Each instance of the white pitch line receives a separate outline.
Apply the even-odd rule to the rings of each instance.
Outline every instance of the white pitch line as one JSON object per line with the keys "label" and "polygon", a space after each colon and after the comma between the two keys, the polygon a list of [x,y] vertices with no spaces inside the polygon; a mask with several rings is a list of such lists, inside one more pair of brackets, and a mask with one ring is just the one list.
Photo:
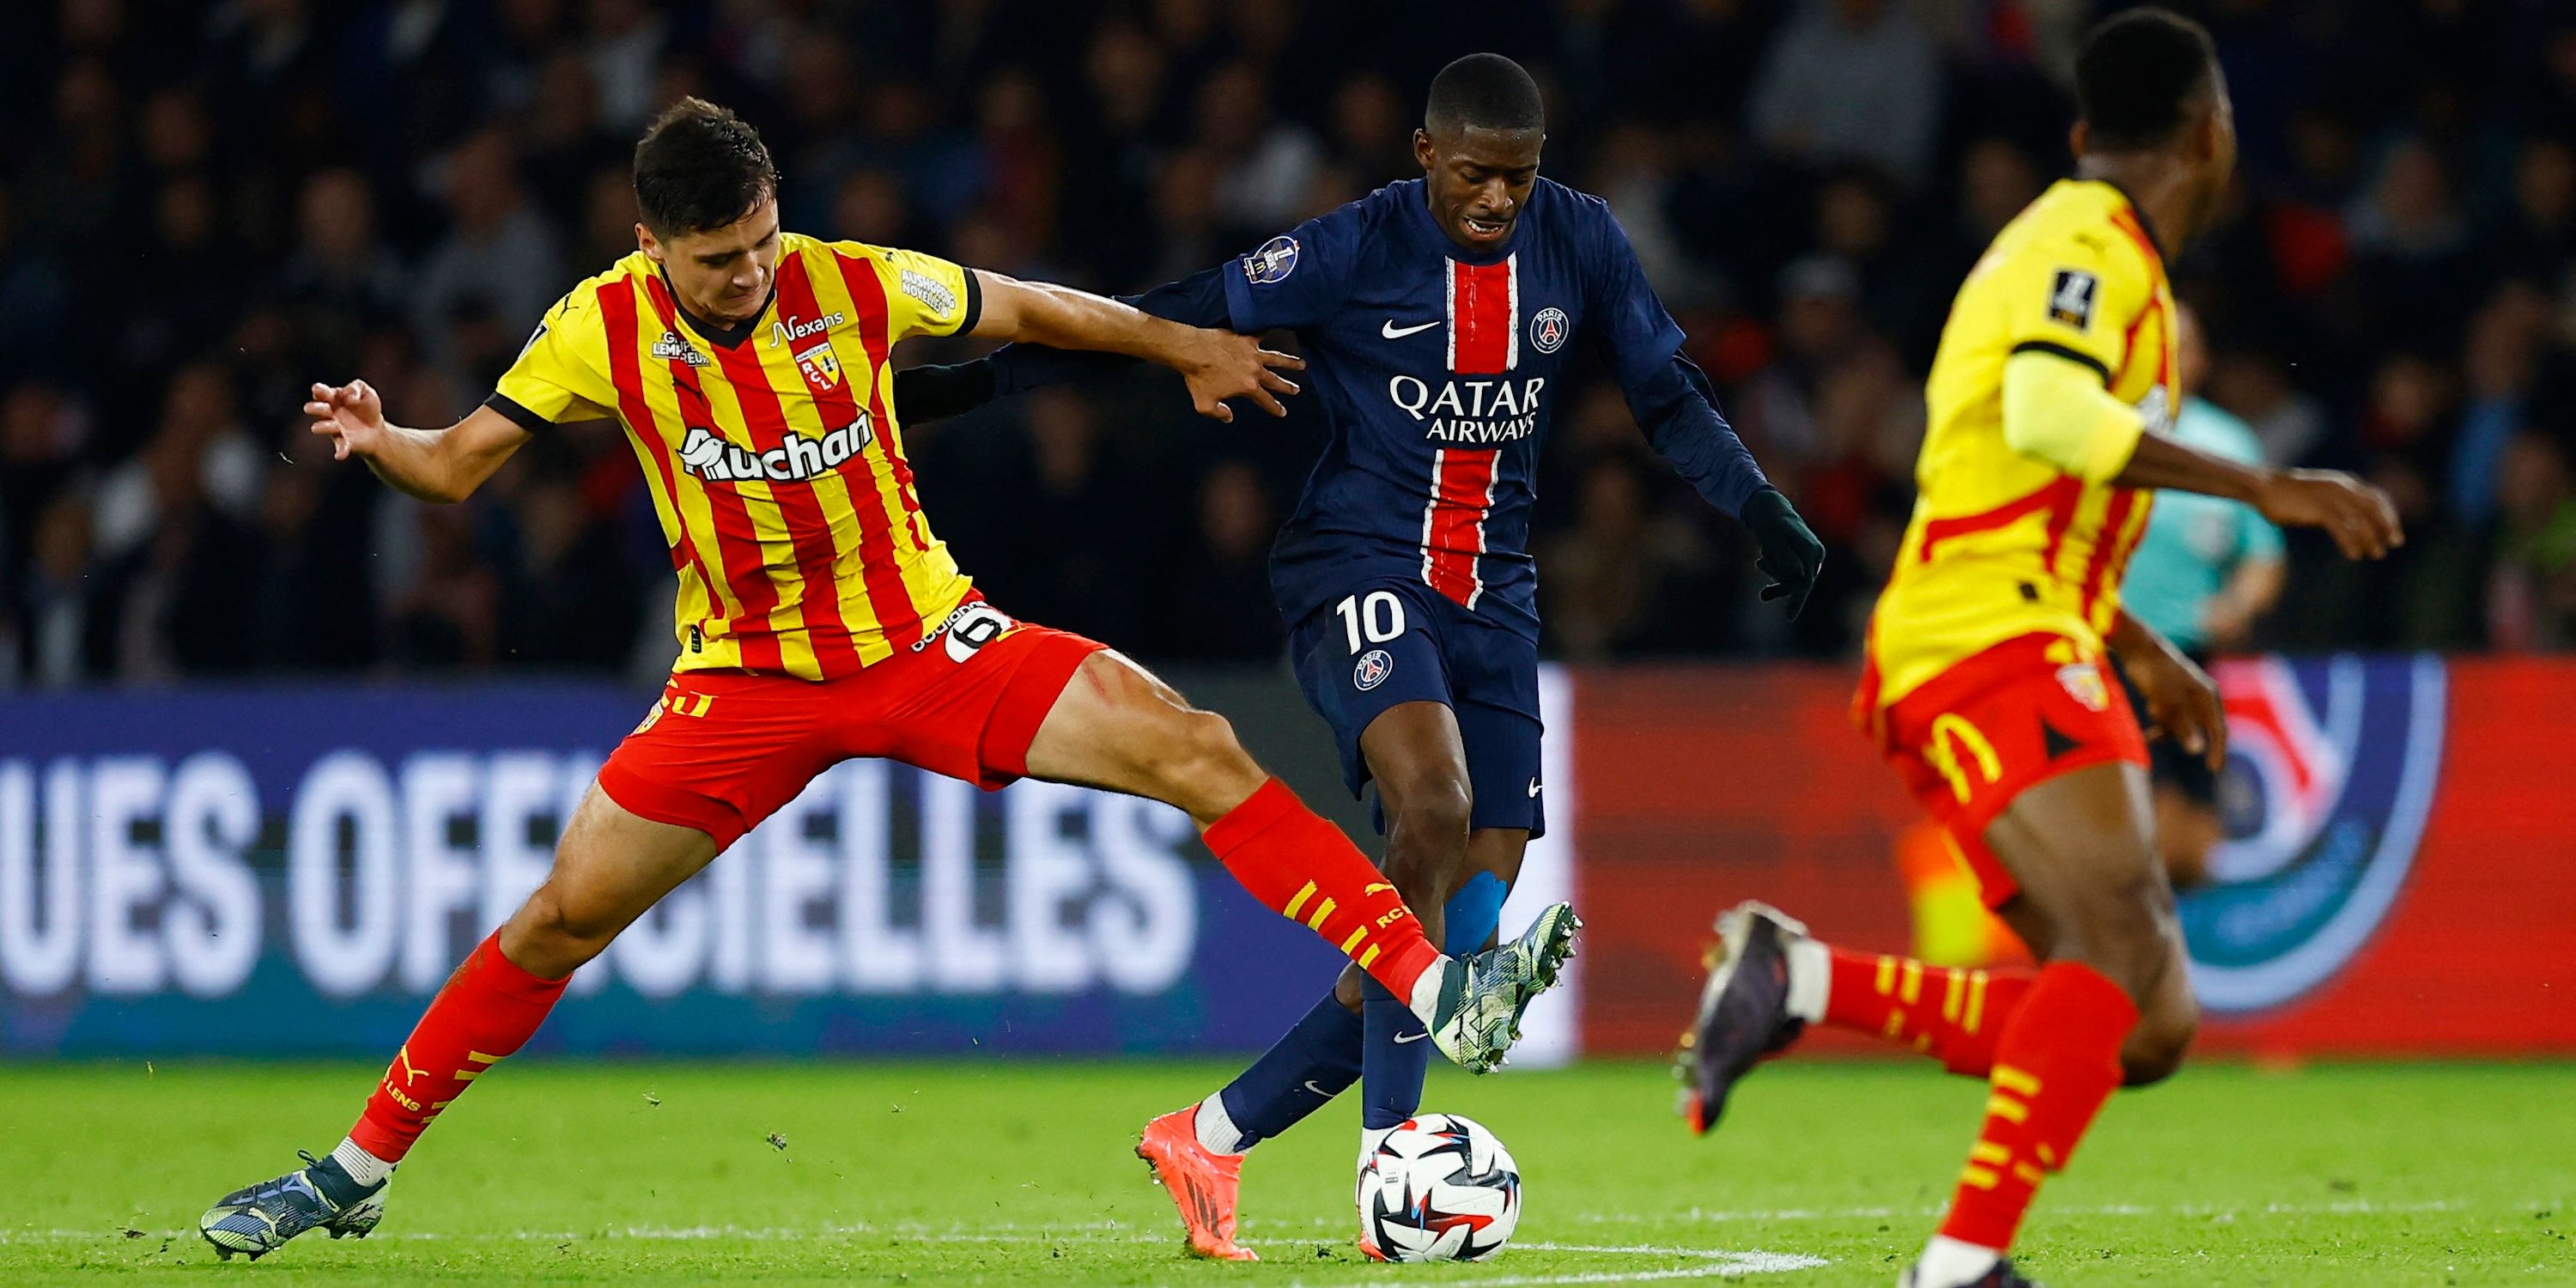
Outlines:
{"label": "white pitch line", "polygon": [[[1592,1245],[1533,1242],[1508,1246],[1533,1251],[1640,1257],[1686,1258],[1704,1263],[1651,1270],[1587,1272],[1547,1275],[1505,1275],[1481,1278],[1442,1280],[1443,1285],[1469,1285],[1473,1288],[1540,1288],[1544,1286],[1597,1284],[1717,1278],[1738,1278],[1752,1275],[1787,1273],[1823,1267],[1831,1263],[1821,1258],[1796,1254],[1698,1249],[1657,1245]],[[1351,1280],[1351,1288],[1382,1288],[1385,1280]]]}

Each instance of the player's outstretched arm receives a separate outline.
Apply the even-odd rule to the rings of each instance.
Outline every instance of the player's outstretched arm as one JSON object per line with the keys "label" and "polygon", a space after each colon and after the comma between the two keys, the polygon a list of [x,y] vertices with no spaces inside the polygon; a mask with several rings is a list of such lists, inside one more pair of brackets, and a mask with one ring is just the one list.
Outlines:
{"label": "player's outstretched arm", "polygon": [[2340,471],[2290,470],[2243,464],[2147,431],[2142,436],[2126,467],[2111,481],[2125,487],[2164,488],[2225,497],[2250,504],[2275,524],[2324,529],[2348,558],[2379,558],[2404,543],[2404,533],[2390,497],[2380,488]]}
{"label": "player's outstretched arm", "polygon": [[362,379],[342,386],[314,384],[305,411],[312,420],[312,432],[332,439],[335,459],[358,458],[389,485],[420,500],[443,504],[462,501],[489,478],[532,435],[498,411],[483,405],[446,429],[428,430],[396,426],[384,420],[380,396]]}
{"label": "player's outstretched arm", "polygon": [[1221,421],[1232,421],[1228,398],[1248,397],[1275,417],[1286,413],[1277,396],[1298,393],[1298,386],[1279,372],[1303,369],[1302,359],[1264,348],[1252,337],[1170,321],[1108,298],[1054,284],[1025,282],[977,269],[983,304],[973,334],[1068,349],[1114,353],[1149,360],[1174,369],[1185,378],[1198,411]]}
{"label": "player's outstretched arm", "polygon": [[[961,415],[996,399],[1051,385],[1095,381],[1120,375],[1135,368],[1141,360],[1116,353],[1071,351],[1034,344],[1010,344],[985,357],[958,364],[914,366],[897,372],[892,382],[896,416],[908,425]],[[1122,295],[1114,298],[1154,316],[1197,327],[1232,329],[1219,268],[1205,270],[1135,295]]]}
{"label": "player's outstretched arm", "polygon": [[2251,505],[2275,524],[2326,529],[2348,558],[2380,558],[2404,540],[2392,502],[2382,490],[2341,472],[2279,469],[2244,463],[2194,448],[2148,429],[2138,410],[2109,393],[2099,361],[2055,344],[2027,344],[2016,350],[2005,363],[2002,392],[2003,436],[2012,449],[2090,481],[2132,488],[2169,489],[2229,498]]}

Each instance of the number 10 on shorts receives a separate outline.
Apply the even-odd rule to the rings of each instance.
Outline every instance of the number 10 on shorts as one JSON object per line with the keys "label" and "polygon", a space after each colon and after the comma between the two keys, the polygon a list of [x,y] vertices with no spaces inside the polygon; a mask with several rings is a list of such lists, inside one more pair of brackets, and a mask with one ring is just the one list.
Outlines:
{"label": "number 10 on shorts", "polygon": [[1393,592],[1381,590],[1367,594],[1364,600],[1360,595],[1348,596],[1333,607],[1345,626],[1349,652],[1356,656],[1366,643],[1383,644],[1402,636],[1407,628],[1404,606]]}

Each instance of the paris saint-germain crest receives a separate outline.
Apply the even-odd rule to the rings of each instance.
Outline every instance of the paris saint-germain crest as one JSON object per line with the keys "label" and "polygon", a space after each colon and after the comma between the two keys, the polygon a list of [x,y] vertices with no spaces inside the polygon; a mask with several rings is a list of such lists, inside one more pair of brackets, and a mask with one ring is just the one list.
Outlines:
{"label": "paris saint-germain crest", "polygon": [[1243,259],[1242,263],[1249,282],[1258,285],[1270,285],[1286,279],[1293,271],[1299,255],[1299,245],[1293,237],[1281,235],[1272,238]]}
{"label": "paris saint-germain crest", "polygon": [[2229,764],[2220,789],[2228,836],[2211,855],[2209,881],[2179,900],[2195,992],[2206,1010],[2226,1014],[2259,1012],[2290,1002],[2332,979],[2370,942],[2402,898],[2439,779],[2447,714],[2445,664],[2437,657],[2335,657],[2314,661],[2266,658],[2223,663],[2215,669],[2229,724]]}
{"label": "paris saint-germain crest", "polygon": [[1375,649],[1360,657],[1355,665],[1354,678],[1355,687],[1362,692],[1369,692],[1381,686],[1391,674],[1393,667],[1392,657],[1384,649]]}
{"label": "paris saint-germain crest", "polygon": [[1532,317],[1530,324],[1530,337],[1533,348],[1543,354],[1554,353],[1566,342],[1571,330],[1570,319],[1562,309],[1551,306],[1541,310]]}

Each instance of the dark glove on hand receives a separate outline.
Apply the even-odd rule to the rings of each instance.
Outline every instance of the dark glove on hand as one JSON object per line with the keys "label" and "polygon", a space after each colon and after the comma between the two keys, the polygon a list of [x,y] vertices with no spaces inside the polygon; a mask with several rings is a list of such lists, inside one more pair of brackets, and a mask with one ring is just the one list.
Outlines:
{"label": "dark glove on hand", "polygon": [[892,378],[893,412],[898,421],[911,426],[962,414],[993,400],[997,395],[997,373],[991,359],[979,359],[960,364],[915,366],[897,371]]}
{"label": "dark glove on hand", "polygon": [[1759,594],[1764,601],[1787,598],[1790,619],[1796,619],[1803,610],[1822,570],[1825,549],[1782,493],[1765,487],[1745,502],[1739,517],[1761,549],[1756,568],[1772,581]]}

